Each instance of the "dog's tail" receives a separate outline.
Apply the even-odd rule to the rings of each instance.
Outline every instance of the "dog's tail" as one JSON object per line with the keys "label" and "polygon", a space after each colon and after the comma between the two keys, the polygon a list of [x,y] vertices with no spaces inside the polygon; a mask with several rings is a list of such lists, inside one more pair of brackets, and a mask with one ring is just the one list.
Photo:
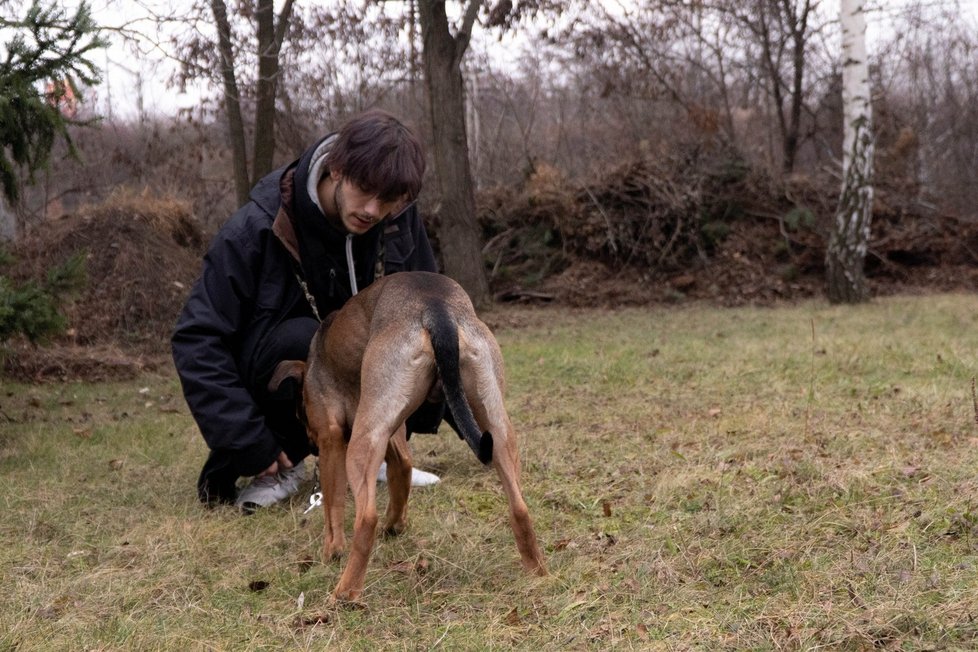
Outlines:
{"label": "dog's tail", "polygon": [[487,465],[492,459],[493,440],[490,432],[481,432],[472,412],[461,381],[459,362],[459,347],[458,328],[444,304],[437,302],[430,305],[423,314],[422,323],[429,335],[434,352],[436,367],[443,386],[447,404],[454,418],[461,435],[482,463]]}

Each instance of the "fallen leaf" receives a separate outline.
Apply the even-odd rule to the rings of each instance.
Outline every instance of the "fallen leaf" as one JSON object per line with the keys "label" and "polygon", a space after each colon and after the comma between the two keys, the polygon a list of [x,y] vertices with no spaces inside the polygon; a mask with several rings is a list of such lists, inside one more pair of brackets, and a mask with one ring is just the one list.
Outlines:
{"label": "fallen leaf", "polygon": [[304,592],[300,592],[300,593],[297,599],[297,607],[300,611],[303,608],[305,599]]}
{"label": "fallen leaf", "polygon": [[612,512],[611,503],[605,499],[602,503],[603,516],[608,517],[612,517]]}
{"label": "fallen leaf", "polygon": [[111,470],[119,470],[123,467],[124,461],[121,459],[111,459],[108,463]]}
{"label": "fallen leaf", "polygon": [[92,435],[92,431],[91,428],[74,428],[73,433],[77,436],[82,439],[90,439]]}
{"label": "fallen leaf", "polygon": [[504,620],[508,625],[515,626],[521,624],[521,620],[519,616],[516,608],[515,607],[505,616]]}
{"label": "fallen leaf", "polygon": [[643,623],[639,623],[636,628],[636,632],[640,639],[644,640],[648,640],[649,635],[648,634],[648,630],[647,626]]}
{"label": "fallen leaf", "polygon": [[708,411],[708,416],[712,417],[716,417],[720,415],[722,411],[718,408],[713,408]]}
{"label": "fallen leaf", "polygon": [[422,575],[426,574],[429,568],[429,563],[427,559],[423,557],[419,557],[415,565],[415,571],[418,575]]}
{"label": "fallen leaf", "polygon": [[405,560],[396,562],[388,566],[389,570],[396,572],[407,574],[413,572],[415,567],[415,563],[410,560]]}
{"label": "fallen leaf", "polygon": [[307,627],[330,623],[332,618],[330,614],[321,614],[305,618],[300,616],[293,621],[293,627],[300,630]]}

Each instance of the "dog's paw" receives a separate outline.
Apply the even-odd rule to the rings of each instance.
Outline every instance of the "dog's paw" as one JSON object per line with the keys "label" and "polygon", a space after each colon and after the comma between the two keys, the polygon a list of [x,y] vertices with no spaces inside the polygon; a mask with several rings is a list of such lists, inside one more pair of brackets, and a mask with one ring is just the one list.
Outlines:
{"label": "dog's paw", "polygon": [[323,549],[323,558],[325,563],[340,560],[344,555],[346,551],[345,549],[345,545],[341,544],[334,545],[326,544]]}
{"label": "dog's paw", "polygon": [[383,535],[388,538],[395,537],[401,535],[407,528],[406,522],[399,522],[391,525],[386,525],[383,531]]}
{"label": "dog's paw", "polygon": [[349,611],[359,611],[367,609],[367,604],[357,599],[359,596],[359,592],[347,591],[332,594],[329,599],[329,607],[336,609],[341,609]]}

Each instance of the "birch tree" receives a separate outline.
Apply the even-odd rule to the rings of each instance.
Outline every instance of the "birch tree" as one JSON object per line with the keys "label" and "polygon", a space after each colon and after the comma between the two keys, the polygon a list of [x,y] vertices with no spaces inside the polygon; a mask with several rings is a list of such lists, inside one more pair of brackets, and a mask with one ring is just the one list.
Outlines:
{"label": "birch tree", "polygon": [[873,197],[872,179],[874,144],[872,132],[869,71],[866,43],[865,0],[840,0],[842,33],[844,142],[843,147],[843,185],[835,218],[827,249],[826,264],[828,297],[831,303],[858,303],[869,299],[863,270],[870,234]]}

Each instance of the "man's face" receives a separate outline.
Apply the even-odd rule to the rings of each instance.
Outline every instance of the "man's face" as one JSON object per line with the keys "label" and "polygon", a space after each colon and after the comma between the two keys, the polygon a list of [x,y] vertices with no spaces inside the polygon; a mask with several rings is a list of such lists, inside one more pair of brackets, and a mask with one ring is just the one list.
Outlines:
{"label": "man's face", "polygon": [[334,200],[336,208],[343,226],[349,233],[360,235],[366,232],[375,225],[384,219],[401,211],[406,206],[406,196],[392,201],[383,201],[376,194],[362,189],[345,177],[341,177],[334,190]]}

